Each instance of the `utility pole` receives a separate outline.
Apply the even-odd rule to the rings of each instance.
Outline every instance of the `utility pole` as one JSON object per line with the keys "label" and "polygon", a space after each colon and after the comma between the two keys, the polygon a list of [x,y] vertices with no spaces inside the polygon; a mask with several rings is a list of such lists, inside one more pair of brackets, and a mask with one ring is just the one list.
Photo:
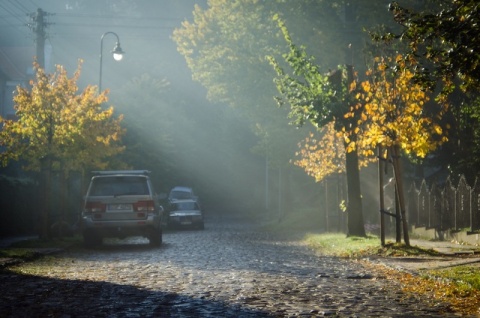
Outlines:
{"label": "utility pole", "polygon": [[[48,155],[41,159],[40,198],[42,201],[40,205],[41,209],[40,214],[41,212],[40,219],[41,227],[39,230],[39,235],[42,239],[46,239],[50,237],[49,228],[49,211],[51,207],[51,202],[50,200],[51,196],[50,192],[51,188],[51,171],[52,163],[50,155]],[[45,69],[45,48],[46,28],[50,23],[45,22],[45,18],[48,14],[41,9],[39,7],[35,13],[30,14],[31,22],[27,25],[35,33],[36,55],[36,61],[41,69]]]}
{"label": "utility pole", "polygon": [[39,7],[35,13],[30,14],[31,19],[31,23],[28,24],[28,27],[33,31],[35,35],[36,53],[36,58],[39,65],[43,70],[45,67],[45,49],[46,29],[51,23],[47,23],[45,17],[50,14],[44,11]]}

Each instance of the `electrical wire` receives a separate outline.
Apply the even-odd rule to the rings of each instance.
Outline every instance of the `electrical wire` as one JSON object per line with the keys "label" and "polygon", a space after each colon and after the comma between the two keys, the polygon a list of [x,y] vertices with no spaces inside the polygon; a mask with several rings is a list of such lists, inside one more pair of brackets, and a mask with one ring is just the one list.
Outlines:
{"label": "electrical wire", "polygon": [[20,11],[24,12],[26,14],[30,11],[22,4],[18,0],[12,1],[14,0],[9,0],[10,3],[16,7],[20,9]]}
{"label": "electrical wire", "polygon": [[[6,7],[9,3],[4,2],[0,2],[0,8],[8,14],[0,16],[0,20],[4,20],[1,26],[3,30],[5,28],[13,29],[13,32],[20,34],[21,38],[26,38],[31,37],[31,33],[28,32],[27,21],[26,19],[21,19],[21,16],[27,17],[27,14],[21,10],[19,14],[16,10],[18,8],[13,8],[10,6]],[[17,24],[17,20],[21,24]],[[3,36],[7,33],[3,32]]]}

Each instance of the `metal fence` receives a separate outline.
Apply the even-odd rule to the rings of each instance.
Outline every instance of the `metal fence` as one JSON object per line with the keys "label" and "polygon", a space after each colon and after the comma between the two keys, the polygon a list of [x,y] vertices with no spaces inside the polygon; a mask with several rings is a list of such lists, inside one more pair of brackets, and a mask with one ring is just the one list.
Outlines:
{"label": "metal fence", "polygon": [[458,184],[453,184],[449,177],[441,187],[434,183],[428,186],[425,180],[419,184],[413,183],[408,190],[407,201],[407,215],[409,224],[418,228],[423,227],[427,229],[434,229],[441,232],[446,231],[457,232],[464,231],[468,234],[480,233],[480,181],[478,177],[473,186],[468,185],[466,179],[463,175],[459,180]]}

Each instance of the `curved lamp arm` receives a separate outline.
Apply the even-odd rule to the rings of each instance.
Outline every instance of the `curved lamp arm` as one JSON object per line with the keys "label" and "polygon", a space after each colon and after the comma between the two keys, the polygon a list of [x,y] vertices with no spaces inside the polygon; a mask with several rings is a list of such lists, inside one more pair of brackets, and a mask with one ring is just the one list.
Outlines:
{"label": "curved lamp arm", "polygon": [[120,43],[119,36],[114,32],[108,31],[110,32],[106,32],[101,36],[100,55],[100,65],[99,82],[99,86],[98,84],[100,94],[102,90],[101,85],[102,87],[102,82],[103,52],[103,40],[106,35],[111,34],[115,36],[117,41],[115,46],[113,50],[110,52],[113,54],[113,58],[117,61],[120,61],[125,53],[121,48]]}

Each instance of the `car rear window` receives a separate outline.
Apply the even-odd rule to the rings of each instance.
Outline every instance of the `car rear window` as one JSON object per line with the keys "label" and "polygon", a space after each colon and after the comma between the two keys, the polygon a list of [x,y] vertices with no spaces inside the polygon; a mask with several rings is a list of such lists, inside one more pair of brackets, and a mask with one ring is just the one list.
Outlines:
{"label": "car rear window", "polygon": [[122,176],[116,176],[114,177],[103,177],[94,179],[90,191],[90,196],[108,196],[131,195],[148,195],[149,191],[147,182],[146,178],[142,177]]}
{"label": "car rear window", "polygon": [[194,202],[179,202],[174,204],[174,210],[198,210],[198,207],[196,203]]}

